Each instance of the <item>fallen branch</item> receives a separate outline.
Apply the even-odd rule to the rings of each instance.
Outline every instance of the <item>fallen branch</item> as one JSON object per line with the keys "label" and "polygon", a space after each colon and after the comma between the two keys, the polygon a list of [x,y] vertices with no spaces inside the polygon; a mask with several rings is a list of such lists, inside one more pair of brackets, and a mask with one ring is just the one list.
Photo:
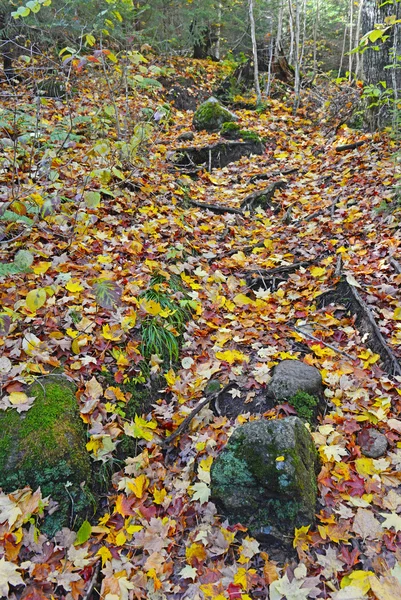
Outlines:
{"label": "fallen branch", "polygon": [[258,175],[254,175],[250,178],[249,183],[254,183],[255,181],[262,180],[266,180],[279,176],[285,176],[299,171],[299,170],[298,166],[297,168],[292,168],[285,170],[281,171],[275,171],[271,173],[263,173]]}
{"label": "fallen branch", "polygon": [[354,149],[361,146],[366,143],[367,143],[368,140],[361,140],[354,143],[353,143],[337,146],[335,149],[336,152],[340,152],[349,150]]}
{"label": "fallen branch", "polygon": [[[389,347],[380,330],[377,324],[375,319],[367,305],[353,286],[349,285],[352,294],[355,300],[359,305],[365,316],[368,320],[382,348],[382,353],[386,355],[386,362],[389,361],[391,366],[391,370],[393,375],[401,375],[401,367],[398,360]],[[384,357],[381,355],[382,361]]]}
{"label": "fallen branch", "polygon": [[251,276],[256,273],[259,277],[268,279],[280,274],[291,273],[296,271],[300,268],[309,266],[325,258],[328,253],[326,252],[314,258],[307,260],[297,262],[290,265],[286,265],[275,267],[271,269],[266,270],[262,269],[254,270],[250,270],[245,273],[246,276]]}
{"label": "fallen branch", "polygon": [[356,360],[356,358],[339,349],[335,346],[306,332],[299,328],[295,326],[289,325],[289,327],[298,333],[312,340],[322,344],[327,347],[339,354],[344,356],[350,360],[352,361]]}
{"label": "fallen branch", "polygon": [[232,385],[232,381],[231,383],[226,385],[220,390],[214,394],[210,395],[198,404],[184,420],[179,426],[176,431],[166,438],[161,444],[162,448],[166,448],[179,436],[184,432],[191,422],[194,417],[208,404],[214,400],[215,400],[222,394]]}
{"label": "fallen branch", "polygon": [[239,209],[226,206],[219,205],[206,203],[193,200],[189,199],[189,203],[193,206],[207,210],[209,210],[217,214],[222,214],[227,213],[243,215],[243,211]]}

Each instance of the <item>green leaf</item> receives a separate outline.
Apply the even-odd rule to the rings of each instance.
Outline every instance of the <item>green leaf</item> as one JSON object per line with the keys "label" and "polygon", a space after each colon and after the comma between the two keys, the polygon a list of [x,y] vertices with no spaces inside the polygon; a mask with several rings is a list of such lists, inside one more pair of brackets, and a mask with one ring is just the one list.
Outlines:
{"label": "green leaf", "polygon": [[19,250],[15,256],[14,261],[15,266],[21,269],[21,271],[28,271],[33,262],[34,258],[31,252],[27,250]]}
{"label": "green leaf", "polygon": [[378,29],[370,32],[368,35],[369,40],[373,43],[377,41],[379,39],[383,37],[384,30],[378,30]]}
{"label": "green leaf", "polygon": [[23,215],[18,215],[18,214],[14,212],[9,210],[5,210],[0,216],[0,221],[17,222],[21,221],[29,225],[33,225],[33,220]]}
{"label": "green leaf", "polygon": [[77,533],[76,540],[75,538],[74,546],[76,546],[84,543],[88,540],[90,536],[92,531],[92,527],[90,523],[86,520],[85,520],[82,524]]}
{"label": "green leaf", "polygon": [[98,280],[93,286],[93,290],[95,294],[95,300],[97,304],[106,309],[112,309],[115,305],[119,305],[121,301],[122,290],[115,282],[108,280]]}
{"label": "green leaf", "polygon": [[85,193],[84,198],[85,203],[88,209],[89,208],[94,208],[98,207],[101,201],[101,193],[97,192],[90,191]]}
{"label": "green leaf", "polygon": [[19,7],[18,10],[11,13],[14,19],[18,19],[19,17],[23,17],[23,18],[29,15],[31,11],[30,10],[29,8],[25,7],[21,6],[23,7]]}

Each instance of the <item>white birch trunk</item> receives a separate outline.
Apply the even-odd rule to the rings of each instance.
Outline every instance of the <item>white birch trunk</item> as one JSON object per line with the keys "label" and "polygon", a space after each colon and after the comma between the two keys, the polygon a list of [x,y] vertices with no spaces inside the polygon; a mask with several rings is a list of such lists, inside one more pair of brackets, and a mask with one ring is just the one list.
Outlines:
{"label": "white birch trunk", "polygon": [[253,0],[249,0],[249,16],[251,29],[252,49],[253,51],[254,69],[255,89],[258,103],[261,103],[261,93],[259,81],[258,57],[257,52],[256,32],[255,27],[254,15],[253,4]]}

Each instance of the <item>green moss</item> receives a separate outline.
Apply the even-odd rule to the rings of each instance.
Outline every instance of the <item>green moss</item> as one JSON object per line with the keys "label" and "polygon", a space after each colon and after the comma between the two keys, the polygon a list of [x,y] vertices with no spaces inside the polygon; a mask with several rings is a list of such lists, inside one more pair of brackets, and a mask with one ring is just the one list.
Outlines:
{"label": "green moss", "polygon": [[231,122],[224,122],[221,128],[221,134],[223,135],[232,134],[236,134],[238,135],[240,130],[240,126],[236,123],[231,121]]}
{"label": "green moss", "polygon": [[239,134],[241,138],[245,141],[253,141],[258,142],[262,141],[260,137],[257,133],[250,131],[244,130],[240,130]]}
{"label": "green moss", "polygon": [[298,391],[297,393],[288,400],[288,403],[295,408],[299,417],[305,420],[310,423],[314,422],[316,418],[317,409],[318,405],[318,399],[314,396],[302,391]]}
{"label": "green moss", "polygon": [[253,141],[260,142],[261,140],[260,136],[256,133],[248,130],[241,130],[239,124],[232,122],[227,122],[222,124],[221,131],[221,135],[226,138],[231,139],[239,139],[241,138],[245,141]]}
{"label": "green moss", "polygon": [[19,415],[15,409],[10,409],[0,414],[0,485],[7,493],[28,484],[34,489],[41,487],[43,496],[49,496],[59,504],[59,509],[52,515],[46,518],[44,530],[51,535],[59,528],[63,526],[79,525],[79,522],[94,510],[94,497],[91,492],[92,476],[90,458],[85,448],[86,438],[84,427],[79,415],[77,403],[72,387],[63,379],[51,378],[40,385],[36,384],[30,387],[28,394],[37,398],[28,412]]}
{"label": "green moss", "polygon": [[235,117],[232,113],[225,108],[217,101],[213,99],[205,102],[199,106],[194,115],[193,122],[195,129],[199,130],[216,131],[220,129],[224,123],[234,121]]}

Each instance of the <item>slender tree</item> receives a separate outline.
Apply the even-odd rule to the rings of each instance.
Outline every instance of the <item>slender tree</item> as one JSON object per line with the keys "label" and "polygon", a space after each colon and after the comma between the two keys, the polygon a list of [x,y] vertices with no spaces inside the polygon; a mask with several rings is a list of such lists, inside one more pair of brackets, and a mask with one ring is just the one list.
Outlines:
{"label": "slender tree", "polygon": [[252,46],[254,69],[255,89],[258,103],[262,102],[261,101],[261,93],[259,81],[258,55],[257,48],[256,34],[254,14],[254,7],[253,0],[249,0],[248,9],[249,7],[249,16],[251,32]]}

